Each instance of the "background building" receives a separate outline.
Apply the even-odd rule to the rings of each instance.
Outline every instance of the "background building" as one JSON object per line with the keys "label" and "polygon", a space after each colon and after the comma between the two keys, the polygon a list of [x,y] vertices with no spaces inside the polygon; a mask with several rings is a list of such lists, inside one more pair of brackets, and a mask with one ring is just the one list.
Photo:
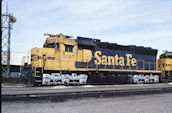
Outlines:
{"label": "background building", "polygon": [[[20,77],[20,67],[24,65],[26,63],[30,63],[30,51],[26,52],[28,53],[20,52],[10,52],[10,77],[12,78],[16,78]],[[5,77],[7,77],[3,74],[2,72],[2,76]],[[4,65],[3,63],[2,65]]]}

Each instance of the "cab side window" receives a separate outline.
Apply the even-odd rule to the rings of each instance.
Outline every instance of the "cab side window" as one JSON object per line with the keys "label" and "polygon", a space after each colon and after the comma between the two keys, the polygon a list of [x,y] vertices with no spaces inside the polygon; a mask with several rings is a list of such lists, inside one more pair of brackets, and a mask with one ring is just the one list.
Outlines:
{"label": "cab side window", "polygon": [[73,47],[75,46],[71,45],[65,45],[65,52],[73,52]]}
{"label": "cab side window", "polygon": [[59,50],[59,43],[56,43],[56,50]]}

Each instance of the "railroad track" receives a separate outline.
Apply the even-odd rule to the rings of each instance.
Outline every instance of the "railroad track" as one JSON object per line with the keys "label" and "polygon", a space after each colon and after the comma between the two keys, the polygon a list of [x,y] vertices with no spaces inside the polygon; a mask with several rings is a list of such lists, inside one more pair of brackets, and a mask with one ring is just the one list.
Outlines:
{"label": "railroad track", "polygon": [[29,101],[36,100],[43,100],[60,101],[64,101],[68,99],[73,99],[89,97],[107,97],[120,96],[144,94],[166,93],[172,93],[172,84],[166,84],[162,83],[164,84],[145,84],[125,85],[112,85],[92,86],[61,86],[41,87],[3,87],[2,90],[2,101],[26,101],[31,100]]}

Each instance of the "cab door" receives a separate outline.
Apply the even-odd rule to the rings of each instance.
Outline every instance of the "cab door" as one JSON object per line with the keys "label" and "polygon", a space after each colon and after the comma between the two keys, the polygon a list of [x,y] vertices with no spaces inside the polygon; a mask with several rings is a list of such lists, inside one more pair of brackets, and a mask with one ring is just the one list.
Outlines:
{"label": "cab door", "polygon": [[62,59],[62,63],[61,61],[62,66],[62,70],[65,70],[69,71],[74,70],[75,66],[76,59],[76,55],[77,45],[75,45],[63,44],[64,50],[63,48]]}

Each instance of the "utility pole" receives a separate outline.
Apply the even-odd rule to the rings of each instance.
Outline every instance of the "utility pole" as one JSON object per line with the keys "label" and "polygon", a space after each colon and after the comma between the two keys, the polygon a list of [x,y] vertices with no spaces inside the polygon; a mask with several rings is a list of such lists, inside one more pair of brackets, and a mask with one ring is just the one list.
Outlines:
{"label": "utility pole", "polygon": [[[0,49],[1,53],[2,53],[2,17],[0,18],[1,20],[1,39],[0,43],[1,51]],[[0,0],[0,5],[1,7],[0,14],[2,14],[2,0]],[[2,66],[2,62],[0,62],[0,70],[2,70]],[[2,71],[1,72],[1,77],[2,75]],[[3,58],[0,58],[0,60],[1,59]],[[1,60],[1,61],[2,61],[3,60]],[[1,54],[1,55],[2,55],[2,54]]]}
{"label": "utility pole", "polygon": [[[16,21],[16,18],[10,13],[8,13],[8,4],[6,7],[6,12],[5,14],[1,14],[1,23],[2,29],[1,27],[2,31],[1,48],[1,58],[2,70],[1,75],[3,75],[5,77],[9,78],[10,76],[10,51],[11,35],[11,31],[13,23],[17,22]],[[2,4],[2,1],[1,2]]]}

